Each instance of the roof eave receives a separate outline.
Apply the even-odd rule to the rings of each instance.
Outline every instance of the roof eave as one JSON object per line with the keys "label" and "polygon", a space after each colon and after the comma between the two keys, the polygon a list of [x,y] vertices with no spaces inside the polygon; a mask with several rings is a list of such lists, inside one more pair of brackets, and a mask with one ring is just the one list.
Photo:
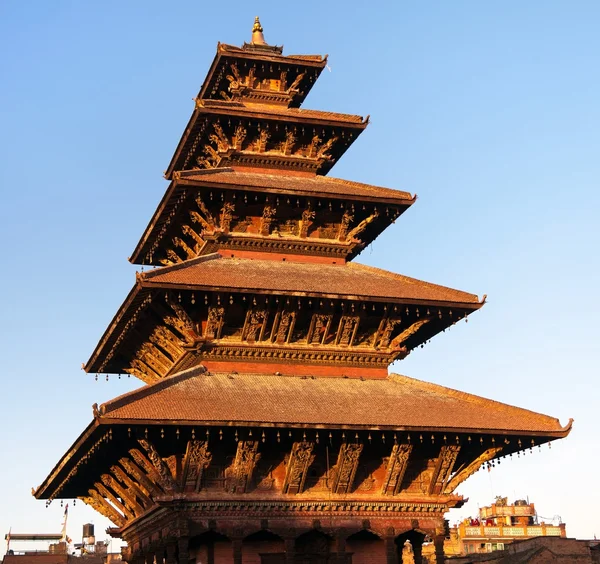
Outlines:
{"label": "roof eave", "polygon": [[[314,297],[324,297],[333,299],[356,300],[362,300],[372,302],[377,302],[394,303],[412,305],[434,305],[442,307],[454,307],[468,309],[475,311],[479,310],[484,304],[480,302],[467,302],[429,299],[403,298],[392,298],[384,296],[371,296],[355,294],[342,294],[323,292],[290,291],[285,293],[287,295]],[[232,292],[236,293],[244,291],[244,288],[229,286],[218,286],[214,284],[201,284],[157,282],[144,278],[142,282],[142,287],[150,289],[168,289],[187,290],[208,289],[215,292]],[[265,289],[248,289],[247,291],[257,294],[264,295],[272,295],[284,293],[281,291]],[[164,267],[157,271],[156,274],[164,274]],[[173,266],[183,265],[186,263],[179,263]]]}
{"label": "roof eave", "polygon": [[75,455],[95,432],[100,425],[99,418],[95,418],[85,429],[76,440],[67,452],[62,457],[39,487],[32,492],[36,499],[46,499],[53,494],[46,495],[53,484],[58,478],[60,473],[68,466],[69,462],[74,459]]}
{"label": "roof eave", "polygon": [[112,417],[108,414],[99,418],[99,422],[104,425],[128,425],[169,426],[204,425],[208,426],[233,427],[288,428],[319,428],[335,430],[350,430],[400,432],[415,432],[420,431],[424,432],[487,435],[492,435],[500,437],[540,437],[552,440],[565,438],[570,433],[572,420],[563,428],[555,430],[527,429],[521,430],[474,427],[470,428],[464,427],[449,427],[397,425],[363,425],[353,424],[308,422],[304,423],[280,421],[276,422],[269,422],[254,420],[237,420],[227,419],[219,420],[213,419],[209,420],[189,419],[124,418]]}
{"label": "roof eave", "polygon": [[86,373],[97,372],[94,368],[107,343],[111,336],[117,328],[118,324],[125,315],[131,304],[143,288],[141,276],[137,275],[135,284],[120,307],[108,326],[87,362],[83,365],[83,369]]}

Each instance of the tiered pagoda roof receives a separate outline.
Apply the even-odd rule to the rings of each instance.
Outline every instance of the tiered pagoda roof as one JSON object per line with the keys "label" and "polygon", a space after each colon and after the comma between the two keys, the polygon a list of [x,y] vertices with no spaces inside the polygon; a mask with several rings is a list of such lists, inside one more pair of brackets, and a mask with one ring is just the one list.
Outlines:
{"label": "tiered pagoda roof", "polygon": [[[355,257],[417,200],[411,193],[324,176],[366,126],[369,118],[298,108],[327,62],[324,56],[283,56],[283,48],[267,45],[257,20],[251,43],[240,48],[221,44],[197,99],[193,113],[165,175],[171,183],[129,261],[155,268],[136,275],[135,284],[84,367],[87,373],[130,373],[147,385],[94,409],[94,420],[35,493],[37,498],[79,497],[117,524],[114,535],[123,535],[138,556],[160,539],[185,536],[178,523],[199,520],[225,519],[223,532],[235,535],[261,512],[283,531],[306,521],[305,514],[327,511],[332,520],[371,517],[387,530],[409,530],[438,535],[445,511],[463,502],[454,489],[484,463],[568,435],[571,423],[564,427],[554,418],[388,372],[388,365],[482,307],[486,298],[352,262]],[[186,544],[179,544],[180,562],[187,562]]]}

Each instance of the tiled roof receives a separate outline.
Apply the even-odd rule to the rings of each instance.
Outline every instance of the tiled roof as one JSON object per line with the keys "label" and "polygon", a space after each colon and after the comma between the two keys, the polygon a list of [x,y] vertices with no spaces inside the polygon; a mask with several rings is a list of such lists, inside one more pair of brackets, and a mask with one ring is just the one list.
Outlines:
{"label": "tiled roof", "polygon": [[338,427],[450,430],[479,432],[532,433],[566,435],[571,425],[563,428],[555,418],[426,382],[399,375],[392,375],[382,380],[351,378],[319,378],[267,375],[251,375],[204,372],[204,367],[198,367],[119,397],[102,405],[100,409],[101,419],[110,419],[226,423],[281,425],[320,425]]}
{"label": "tiled roof", "polygon": [[269,260],[260,260],[236,258],[225,258],[215,253],[174,265],[154,270],[140,276],[143,286],[162,286],[174,285],[212,287],[219,289],[245,289],[278,293],[300,293],[304,295],[323,295],[353,298],[377,298],[395,300],[413,300],[427,302],[448,302],[473,305],[479,307],[480,303],[476,295],[433,284],[375,268],[351,262],[341,265]]}
{"label": "tiled roof", "polygon": [[212,169],[205,171],[197,171],[182,173],[181,178],[183,182],[192,181],[262,188],[270,188],[289,192],[310,193],[325,196],[349,196],[358,198],[365,197],[370,199],[377,198],[393,201],[401,201],[405,204],[414,202],[414,197],[408,192],[320,175],[310,177],[276,174],[267,174],[244,172],[237,172],[230,168],[223,169]]}
{"label": "tiled roof", "polygon": [[200,106],[201,112],[215,108],[236,114],[264,114],[285,119],[304,118],[314,119],[322,121],[328,121],[352,123],[362,125],[366,127],[367,123],[362,116],[357,115],[326,111],[295,108],[273,107],[265,105],[261,105],[258,107],[245,105],[235,101],[231,102],[219,100],[217,105],[215,101],[202,99],[197,102]]}

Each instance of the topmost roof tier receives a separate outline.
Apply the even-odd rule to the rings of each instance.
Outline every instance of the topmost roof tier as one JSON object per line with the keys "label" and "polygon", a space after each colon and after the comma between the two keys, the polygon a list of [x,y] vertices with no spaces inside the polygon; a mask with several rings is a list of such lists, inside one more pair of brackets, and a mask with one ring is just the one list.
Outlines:
{"label": "topmost roof tier", "polygon": [[258,17],[253,30],[252,42],[239,47],[218,43],[217,53],[198,95],[195,108],[165,174],[168,180],[178,171],[229,166],[259,169],[276,169],[294,173],[326,174],[368,123],[363,116],[299,109],[302,102],[326,65],[327,57],[318,55],[282,55],[282,47],[270,46],[265,42]]}
{"label": "topmost roof tier", "polygon": [[252,43],[246,43],[241,47],[219,43],[215,57],[198,95],[198,99],[241,100],[247,103],[258,103],[288,107],[299,107],[305,98],[327,63],[327,56],[317,55],[283,55],[283,47],[268,45],[264,40],[260,23],[256,17]]}

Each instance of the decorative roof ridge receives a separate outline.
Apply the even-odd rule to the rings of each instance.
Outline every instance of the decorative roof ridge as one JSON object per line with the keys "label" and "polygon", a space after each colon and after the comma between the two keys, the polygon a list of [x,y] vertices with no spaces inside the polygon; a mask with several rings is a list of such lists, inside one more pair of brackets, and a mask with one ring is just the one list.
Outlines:
{"label": "decorative roof ridge", "polygon": [[419,387],[425,391],[432,391],[438,393],[443,391],[446,395],[474,403],[486,405],[504,409],[508,408],[526,412],[537,417],[541,417],[556,422],[560,428],[559,430],[568,434],[571,430],[574,419],[570,417],[567,424],[563,426],[558,418],[545,414],[534,411],[530,409],[512,405],[485,397],[473,394],[438,384],[422,380],[399,374],[389,374],[388,379],[398,384],[409,384]]}
{"label": "decorative roof ridge", "polygon": [[383,269],[366,265],[352,261],[346,263],[347,267],[365,271],[370,273],[383,275],[389,278],[394,278],[400,281],[411,283],[414,282],[433,288],[442,288],[462,293],[473,298],[472,303],[478,304],[480,308],[485,304],[487,297],[486,293],[480,301],[478,295],[467,292],[439,284],[429,282]]}
{"label": "decorative roof ridge", "polygon": [[182,382],[200,375],[207,374],[207,369],[201,364],[161,379],[157,382],[143,386],[135,390],[120,395],[115,398],[100,405],[98,412],[100,418],[121,407],[134,401],[142,399]]}
{"label": "decorative roof ridge", "polygon": [[159,275],[179,270],[202,263],[211,261],[217,259],[223,258],[218,252],[206,254],[171,265],[160,267],[144,273],[136,272],[136,279],[142,282]]}

